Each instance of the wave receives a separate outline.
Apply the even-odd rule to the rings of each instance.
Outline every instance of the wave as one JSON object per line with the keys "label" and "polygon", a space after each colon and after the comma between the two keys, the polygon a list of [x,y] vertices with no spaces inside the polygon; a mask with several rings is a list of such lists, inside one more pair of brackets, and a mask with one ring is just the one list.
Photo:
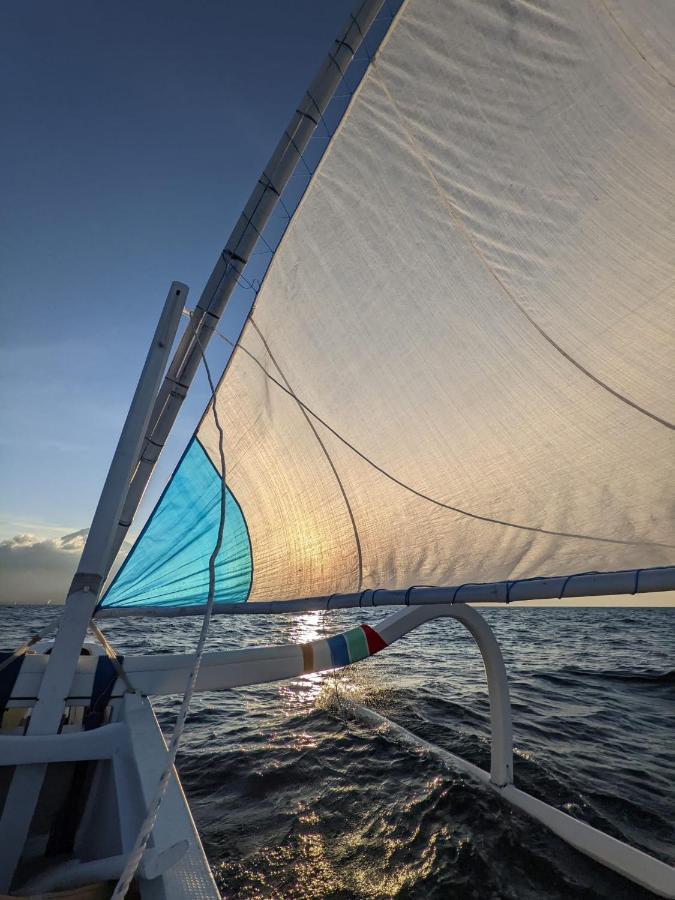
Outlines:
{"label": "wave", "polygon": [[589,669],[574,667],[566,667],[554,672],[532,671],[530,677],[563,685],[570,686],[575,683],[591,680],[606,680],[630,683],[643,683],[648,684],[671,685],[675,684],[675,669],[660,672],[627,670],[607,670]]}

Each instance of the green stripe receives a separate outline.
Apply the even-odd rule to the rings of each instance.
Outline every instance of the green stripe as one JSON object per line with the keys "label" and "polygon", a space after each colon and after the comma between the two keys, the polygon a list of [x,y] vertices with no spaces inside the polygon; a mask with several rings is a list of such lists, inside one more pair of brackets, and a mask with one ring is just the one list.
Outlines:
{"label": "green stripe", "polygon": [[344,633],[347,644],[351,662],[355,662],[363,659],[369,657],[369,652],[365,634],[361,628],[357,627]]}

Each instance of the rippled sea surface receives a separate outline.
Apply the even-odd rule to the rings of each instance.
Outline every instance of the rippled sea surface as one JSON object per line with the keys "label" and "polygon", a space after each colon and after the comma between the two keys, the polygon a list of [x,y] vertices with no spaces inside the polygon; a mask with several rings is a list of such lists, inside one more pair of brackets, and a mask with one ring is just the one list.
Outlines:
{"label": "rippled sea surface", "polygon": [[[346,697],[377,711],[430,742],[489,769],[489,708],[483,668],[476,645],[459,623],[443,620],[425,625],[375,657],[334,674],[311,675],[291,681],[196,696],[177,764],[219,887],[227,898],[433,898],[640,898],[652,896],[586,858],[464,774],[454,771],[429,752],[402,747],[390,734],[350,721],[341,705]],[[526,791],[666,861],[675,862],[675,609],[539,609],[514,607],[483,610],[501,644],[510,679],[514,726],[516,784]],[[219,649],[318,639],[367,620],[374,625],[385,613],[318,612],[300,616],[215,618],[208,648]],[[104,630],[116,649],[127,654],[185,651],[194,647],[200,622],[193,620],[138,620],[105,623]],[[7,648],[55,614],[53,608],[1,608],[2,645]],[[164,697],[155,704],[163,728],[170,731],[178,700]]]}

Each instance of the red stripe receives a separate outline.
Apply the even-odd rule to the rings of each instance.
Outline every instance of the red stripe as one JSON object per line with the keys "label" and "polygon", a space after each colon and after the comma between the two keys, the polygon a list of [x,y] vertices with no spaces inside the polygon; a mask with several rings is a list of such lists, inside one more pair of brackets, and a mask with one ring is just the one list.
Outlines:
{"label": "red stripe", "polygon": [[387,647],[387,645],[379,633],[370,626],[366,624],[361,624],[360,626],[365,635],[368,647],[369,653],[371,655]]}

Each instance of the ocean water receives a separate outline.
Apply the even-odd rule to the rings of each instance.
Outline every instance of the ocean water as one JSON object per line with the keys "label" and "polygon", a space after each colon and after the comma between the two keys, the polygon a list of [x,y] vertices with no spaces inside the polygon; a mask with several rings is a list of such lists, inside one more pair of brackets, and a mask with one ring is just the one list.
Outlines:
{"label": "ocean water", "polygon": [[[489,708],[483,668],[476,645],[460,624],[446,620],[427,624],[373,658],[338,672],[219,693],[197,694],[177,764],[218,885],[226,898],[592,898],[640,898],[652,896],[588,859],[467,776],[446,766],[434,754],[401,746],[389,733],[350,720],[344,707],[345,698],[369,706],[428,741],[489,769]],[[514,607],[483,610],[500,641],[509,675],[514,720],[515,780],[520,788],[668,862],[675,863],[675,609],[535,609]],[[377,623],[383,610],[271,617],[216,617],[210,633],[209,649],[313,640],[366,621]],[[116,649],[127,654],[185,651],[194,647],[200,622],[184,619],[107,622],[103,628]],[[1,645],[8,648],[55,613],[51,608],[0,609]],[[155,705],[163,728],[169,732],[179,701],[163,697]]]}

